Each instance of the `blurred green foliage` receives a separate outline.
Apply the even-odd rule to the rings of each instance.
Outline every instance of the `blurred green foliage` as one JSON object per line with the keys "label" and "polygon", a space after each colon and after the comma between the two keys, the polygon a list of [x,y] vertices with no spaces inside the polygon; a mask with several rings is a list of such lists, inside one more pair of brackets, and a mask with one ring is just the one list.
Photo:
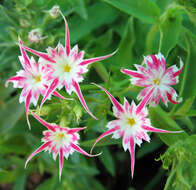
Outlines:
{"label": "blurred green foliage", "polygon": [[[194,99],[196,95],[196,56],[196,0],[190,0],[106,0],[2,0],[0,4],[0,119],[0,184],[11,184],[11,189],[17,190],[32,189],[39,190],[52,189],[59,190],[63,189],[72,190],[95,190],[114,189],[115,180],[123,176],[128,176],[121,187],[125,189],[139,189],[141,185],[131,184],[130,175],[130,170],[124,169],[122,174],[122,168],[119,163],[129,161],[129,155],[124,152],[121,146],[121,142],[107,137],[97,145],[97,151],[104,151],[100,157],[93,159],[86,158],[76,153],[65,161],[61,184],[58,180],[58,162],[53,161],[49,153],[40,153],[31,163],[25,171],[24,164],[27,157],[40,144],[41,132],[45,129],[30,116],[32,131],[28,130],[24,114],[24,105],[18,103],[19,89],[14,89],[11,85],[7,90],[4,86],[6,80],[21,68],[18,58],[19,54],[19,49],[17,44],[18,36],[22,39],[25,45],[43,52],[48,46],[55,47],[58,41],[64,42],[64,24],[61,17],[53,18],[47,13],[54,5],[58,5],[67,19],[70,28],[71,44],[79,43],[79,49],[85,49],[87,57],[104,55],[118,48],[116,55],[101,63],[96,63],[92,65],[81,87],[88,105],[99,120],[95,121],[84,111],[75,95],[73,94],[74,101],[60,100],[54,97],[44,105],[41,111],[41,116],[50,122],[55,122],[63,126],[75,127],[80,126],[88,126],[81,136],[81,146],[88,150],[92,145],[96,137],[105,130],[105,126],[112,118],[110,102],[106,96],[89,82],[102,83],[111,93],[122,101],[125,95],[130,101],[135,98],[140,89],[131,85],[127,77],[119,72],[122,67],[133,68],[133,64],[141,64],[144,55],[156,53],[160,51],[164,54],[167,60],[167,66],[179,63],[180,56],[185,64],[179,83],[175,88],[183,98],[183,102],[178,105],[171,105],[167,108],[162,106],[150,109],[150,117],[155,127],[171,130],[184,130],[184,133],[176,134],[159,134],[160,139],[154,135],[150,144],[144,143],[136,154],[136,170],[138,160],[149,154],[154,155],[159,148],[165,144],[169,146],[165,154],[160,157],[163,162],[164,168],[168,169],[168,177],[164,190],[188,190],[196,188],[195,152],[196,114],[196,105]],[[156,175],[147,182],[142,183],[142,189],[149,190],[156,188],[164,174],[163,170],[159,170]],[[38,28],[43,35],[48,37],[36,43],[29,41],[28,33],[32,30]],[[141,172],[148,176],[148,172],[143,169],[134,175],[133,182]],[[103,173],[102,168],[104,168],[104,179],[100,177]],[[69,96],[62,91],[62,95]],[[109,145],[114,145],[114,150]]]}

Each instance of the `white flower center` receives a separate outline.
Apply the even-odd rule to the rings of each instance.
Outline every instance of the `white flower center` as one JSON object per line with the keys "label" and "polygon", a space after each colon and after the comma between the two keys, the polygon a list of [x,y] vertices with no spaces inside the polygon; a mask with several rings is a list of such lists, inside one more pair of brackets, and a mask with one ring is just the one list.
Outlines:
{"label": "white flower center", "polygon": [[58,148],[59,148],[65,145],[69,145],[70,141],[71,143],[71,138],[72,136],[63,131],[58,131],[54,132],[55,133],[51,136],[52,138],[51,140],[55,143]]}

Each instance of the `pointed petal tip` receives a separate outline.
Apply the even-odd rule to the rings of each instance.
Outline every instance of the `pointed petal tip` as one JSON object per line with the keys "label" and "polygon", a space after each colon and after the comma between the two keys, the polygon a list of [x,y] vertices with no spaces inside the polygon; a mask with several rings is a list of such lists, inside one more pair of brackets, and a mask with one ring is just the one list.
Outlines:
{"label": "pointed petal tip", "polygon": [[26,169],[27,167],[28,162],[26,160],[24,168]]}
{"label": "pointed petal tip", "polygon": [[75,90],[75,92],[84,108],[90,116],[96,120],[98,120],[91,112],[88,107],[82,94],[79,84],[74,80],[73,79],[72,84]]}
{"label": "pointed petal tip", "polygon": [[122,106],[112,95],[111,93],[110,95],[110,92],[106,90],[106,89],[99,85],[95,83],[92,83],[95,85],[99,88],[106,93],[112,103],[117,109],[118,111],[123,113],[124,111],[123,107]]}
{"label": "pointed petal tip", "polygon": [[131,171],[131,177],[133,180],[134,171]]}
{"label": "pointed petal tip", "polygon": [[98,153],[93,155],[93,152],[94,146],[93,146],[90,151],[90,155],[92,155],[92,157],[100,156],[103,152]]}
{"label": "pointed petal tip", "polygon": [[27,122],[29,130],[31,130],[31,126],[28,118]]}
{"label": "pointed petal tip", "polygon": [[86,156],[91,157],[99,156],[99,155],[103,153],[101,151],[100,153],[93,155],[94,154],[89,154],[86,152],[76,144],[72,143],[71,142],[71,147],[76,151]]}
{"label": "pointed petal tip", "polygon": [[7,88],[9,84],[9,81],[6,81],[5,84],[6,89]]}

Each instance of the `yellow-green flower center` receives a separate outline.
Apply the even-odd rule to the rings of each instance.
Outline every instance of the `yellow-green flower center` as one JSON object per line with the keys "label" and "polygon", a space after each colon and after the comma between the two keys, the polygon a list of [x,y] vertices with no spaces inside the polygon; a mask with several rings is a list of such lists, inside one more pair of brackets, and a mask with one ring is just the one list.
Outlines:
{"label": "yellow-green flower center", "polygon": [[131,127],[135,125],[136,123],[135,119],[133,118],[128,118],[127,122]]}
{"label": "yellow-green flower center", "polygon": [[63,140],[65,138],[65,134],[62,132],[61,132],[57,134],[56,139],[59,140]]}
{"label": "yellow-green flower center", "polygon": [[41,75],[37,75],[36,77],[35,75],[35,81],[37,82],[41,82]]}
{"label": "yellow-green flower center", "polygon": [[64,72],[70,72],[71,68],[68,64],[65,64],[64,67]]}
{"label": "yellow-green flower center", "polygon": [[155,79],[153,81],[155,85],[160,85],[161,79],[159,78]]}

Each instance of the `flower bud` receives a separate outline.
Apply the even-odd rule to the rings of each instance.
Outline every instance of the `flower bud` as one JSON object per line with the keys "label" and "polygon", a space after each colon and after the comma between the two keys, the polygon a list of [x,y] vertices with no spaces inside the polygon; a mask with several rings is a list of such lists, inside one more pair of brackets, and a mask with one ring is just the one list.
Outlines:
{"label": "flower bud", "polygon": [[37,43],[42,40],[46,38],[46,36],[42,37],[42,34],[39,28],[31,30],[28,34],[28,37],[29,41],[34,42],[32,43]]}
{"label": "flower bud", "polygon": [[60,8],[58,5],[54,5],[49,11],[49,13],[52,18],[56,18],[58,16]]}

